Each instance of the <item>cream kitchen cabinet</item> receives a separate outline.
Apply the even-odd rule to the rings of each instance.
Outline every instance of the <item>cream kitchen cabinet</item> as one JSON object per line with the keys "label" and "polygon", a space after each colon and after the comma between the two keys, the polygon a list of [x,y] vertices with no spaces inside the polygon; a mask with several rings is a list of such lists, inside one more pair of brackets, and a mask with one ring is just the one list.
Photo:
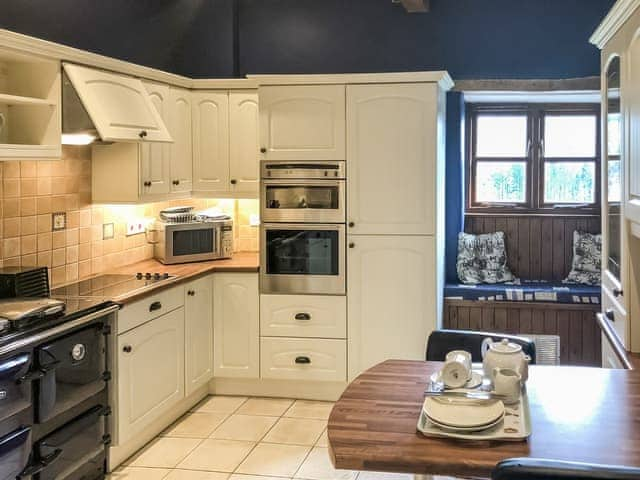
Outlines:
{"label": "cream kitchen cabinet", "polygon": [[277,85],[275,86],[264,86],[259,88],[260,107],[261,151],[263,160],[291,160],[295,161],[338,160],[345,160],[345,85]]}
{"label": "cream kitchen cabinet", "polygon": [[258,378],[259,374],[259,308],[258,275],[253,273],[216,273],[214,277],[214,373],[215,377]]}
{"label": "cream kitchen cabinet", "polygon": [[193,151],[193,191],[212,193],[226,192],[230,189],[229,155],[229,98],[227,92],[215,92],[204,91],[192,93]]}
{"label": "cream kitchen cabinet", "polygon": [[161,116],[152,103],[142,82],[137,78],[78,65],[63,63],[64,70],[77,92],[103,141],[115,141],[126,142],[141,141],[170,142],[172,139]]}
{"label": "cream kitchen cabinet", "polygon": [[[145,323],[117,337],[117,402],[116,415],[118,429],[117,433],[118,443],[122,444],[130,440],[164,414],[168,412],[185,397],[184,340],[184,308],[180,308]],[[126,315],[127,306],[120,315]]]}
{"label": "cream kitchen cabinet", "polygon": [[259,175],[258,130],[258,99],[255,91],[210,91],[193,93],[193,157],[194,191],[200,194],[213,194],[226,197],[256,197],[258,193]]}
{"label": "cream kitchen cabinet", "polygon": [[438,309],[442,300],[438,294],[442,287],[436,279],[435,239],[428,236],[352,236],[349,240],[347,259],[348,349],[349,377],[350,381],[364,370],[387,359],[424,360],[427,337],[437,327]]}
{"label": "cream kitchen cabinet", "polygon": [[438,154],[442,155],[443,133],[443,108],[439,110],[439,102],[444,102],[444,94],[436,82],[417,84],[347,85],[347,153],[348,175],[347,183],[348,207],[347,217],[350,234],[406,234],[435,235],[437,218],[438,190],[444,187],[444,163]]}
{"label": "cream kitchen cabinet", "polygon": [[93,144],[92,171],[92,200],[97,203],[129,203],[164,200],[175,197],[179,198],[189,195],[192,185],[191,93],[187,90],[152,82],[144,82],[151,103],[169,127],[173,139],[172,143],[147,142],[137,143],[118,142],[111,144]]}
{"label": "cream kitchen cabinet", "polygon": [[230,179],[231,191],[236,197],[246,193],[251,197],[258,196],[259,180],[259,122],[258,95],[255,91],[233,91],[229,92],[230,139],[229,149],[230,155]]}
{"label": "cream kitchen cabinet", "polygon": [[170,186],[170,193],[178,195],[191,192],[193,186],[192,163],[193,156],[192,151],[192,117],[191,90],[171,87],[169,92],[168,123],[170,131],[174,141],[169,147],[170,151],[170,166],[169,170]]}
{"label": "cream kitchen cabinet", "polygon": [[184,286],[185,324],[185,388],[187,397],[207,383],[213,376],[213,279],[211,275],[189,283]]}

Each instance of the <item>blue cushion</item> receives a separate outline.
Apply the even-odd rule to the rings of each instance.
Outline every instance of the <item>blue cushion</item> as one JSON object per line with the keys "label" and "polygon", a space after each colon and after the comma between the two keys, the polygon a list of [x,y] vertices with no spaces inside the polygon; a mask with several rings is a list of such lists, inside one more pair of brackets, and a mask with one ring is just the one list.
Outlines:
{"label": "blue cushion", "polygon": [[570,304],[600,304],[601,298],[601,291],[600,286],[595,286],[572,284],[565,284],[561,282],[553,282],[521,280],[520,284],[510,283],[470,285],[458,284],[445,284],[444,297],[451,299],[486,301],[505,301],[548,302]]}

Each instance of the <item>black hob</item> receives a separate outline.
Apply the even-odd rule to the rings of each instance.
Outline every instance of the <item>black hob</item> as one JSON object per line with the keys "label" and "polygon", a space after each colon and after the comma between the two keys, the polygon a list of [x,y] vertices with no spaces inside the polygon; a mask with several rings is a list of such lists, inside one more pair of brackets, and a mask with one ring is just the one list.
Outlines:
{"label": "black hob", "polygon": [[117,274],[106,274],[58,288],[54,289],[51,293],[51,297],[56,298],[99,297],[107,298],[116,301],[121,297],[131,295],[132,293],[147,289],[160,283],[169,281],[176,277],[168,274],[150,273],[145,274],[139,273],[135,275]]}

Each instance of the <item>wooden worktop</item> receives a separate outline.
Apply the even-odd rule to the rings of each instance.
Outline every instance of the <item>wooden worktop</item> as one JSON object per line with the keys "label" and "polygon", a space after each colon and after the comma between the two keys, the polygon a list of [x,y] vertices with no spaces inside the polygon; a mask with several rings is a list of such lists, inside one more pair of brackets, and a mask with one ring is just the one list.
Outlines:
{"label": "wooden worktop", "polygon": [[234,254],[232,258],[228,259],[172,265],[165,265],[153,259],[147,260],[115,269],[109,273],[129,274],[142,273],[168,273],[177,277],[169,281],[163,282],[142,292],[135,293],[115,299],[120,303],[126,304],[162,290],[215,272],[259,272],[259,254],[255,252],[241,252]]}
{"label": "wooden worktop", "polygon": [[437,362],[404,361],[388,360],[363,373],[349,385],[332,410],[328,423],[330,454],[336,468],[484,478],[490,477],[491,471],[500,460],[516,457],[528,457],[640,467],[640,371],[558,366],[531,366],[527,388],[531,414],[532,436],[525,442],[469,442],[424,437],[415,430],[424,398],[423,393],[430,375],[442,366]]}

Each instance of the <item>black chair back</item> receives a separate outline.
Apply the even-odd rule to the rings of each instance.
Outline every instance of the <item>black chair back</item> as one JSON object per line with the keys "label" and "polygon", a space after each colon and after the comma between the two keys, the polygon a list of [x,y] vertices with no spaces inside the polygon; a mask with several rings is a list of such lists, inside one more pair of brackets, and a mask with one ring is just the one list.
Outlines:
{"label": "black chair back", "polygon": [[514,458],[499,463],[492,473],[492,480],[628,480],[640,478],[640,468],[605,465],[601,465],[528,458]]}
{"label": "black chair back", "polygon": [[531,358],[530,364],[535,364],[536,360],[536,351],[534,342],[526,337],[516,336],[498,333],[460,330],[436,330],[431,333],[428,340],[426,355],[426,361],[444,361],[447,353],[453,350],[464,350],[472,353],[472,362],[482,362],[482,344],[485,338],[490,338],[496,342],[506,338],[511,342],[521,346],[524,353]]}

